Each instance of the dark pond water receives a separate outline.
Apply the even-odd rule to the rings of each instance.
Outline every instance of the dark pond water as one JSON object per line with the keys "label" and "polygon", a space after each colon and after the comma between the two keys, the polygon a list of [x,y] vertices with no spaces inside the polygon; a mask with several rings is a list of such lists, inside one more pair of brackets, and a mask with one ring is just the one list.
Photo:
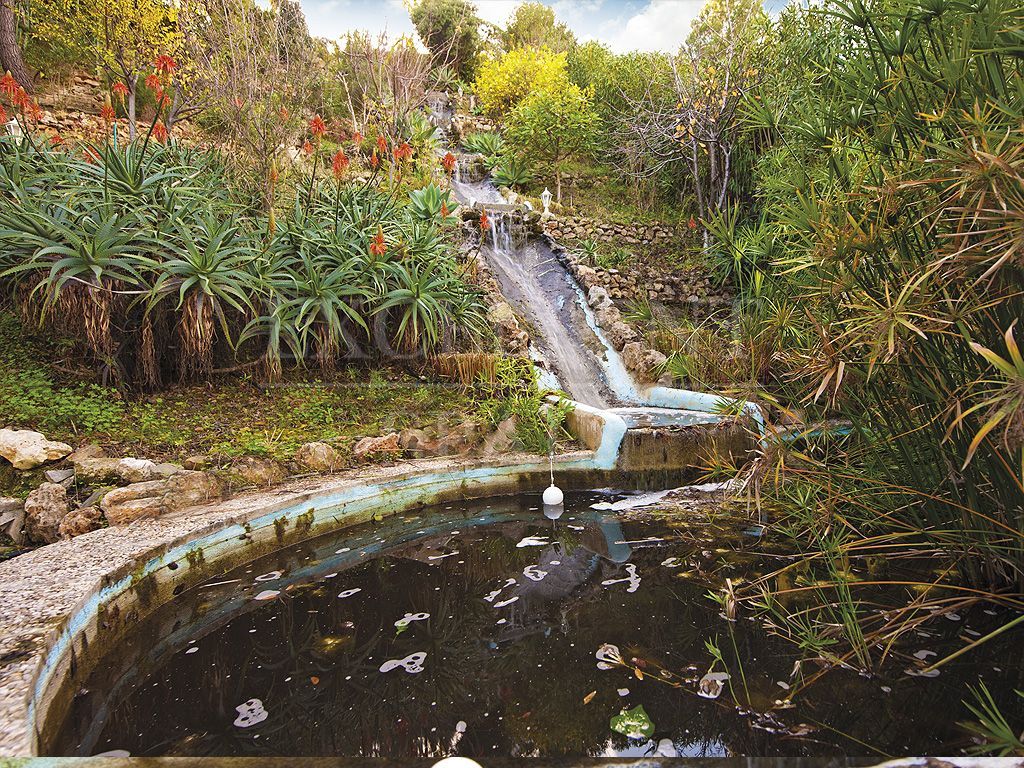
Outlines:
{"label": "dark pond water", "polygon": [[[1021,686],[1021,649],[1012,641],[990,643],[985,657],[948,665],[933,679],[908,676],[898,661],[880,678],[835,669],[801,692],[793,708],[776,708],[794,678],[794,646],[768,636],[754,620],[726,621],[706,593],[728,576],[738,579],[763,567],[762,543],[739,523],[733,533],[710,533],[698,523],[682,526],[625,520],[619,512],[590,508],[620,497],[597,492],[570,494],[560,520],[547,519],[533,497],[492,500],[411,514],[308,542],[230,572],[179,597],[150,620],[102,666],[80,693],[49,752],[64,755],[88,755],[123,749],[133,755],[348,756],[420,757],[453,754],[472,756],[775,756],[951,754],[968,745],[957,721],[966,718],[967,685],[982,677],[1002,702],[1013,702],[1012,688]],[[959,634],[994,618],[982,614],[933,623],[912,648],[960,647]],[[707,642],[718,643],[731,675],[718,698],[698,696],[699,681],[713,666]],[[597,655],[604,644],[614,644],[630,666],[618,666],[607,646],[602,670]]]}

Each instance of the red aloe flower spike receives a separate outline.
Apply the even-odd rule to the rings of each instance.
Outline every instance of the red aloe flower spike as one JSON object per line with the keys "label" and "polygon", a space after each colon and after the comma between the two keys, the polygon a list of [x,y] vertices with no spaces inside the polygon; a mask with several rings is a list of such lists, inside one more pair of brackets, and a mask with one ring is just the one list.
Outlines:
{"label": "red aloe flower spike", "polygon": [[388,145],[386,140],[383,135],[379,135],[376,142],[377,145],[377,149],[380,154],[385,155],[388,153]]}
{"label": "red aloe flower spike", "polygon": [[144,82],[146,87],[156,92],[162,91],[163,87],[159,77],[157,74],[154,73],[147,76]]}
{"label": "red aloe flower spike", "polygon": [[309,128],[312,135],[318,138],[324,135],[327,130],[327,126],[319,114],[318,114],[310,121]]}
{"label": "red aloe flower spike", "polygon": [[111,102],[109,95],[105,96],[105,102],[101,110],[101,118],[107,123],[111,123],[115,120],[116,114]]}
{"label": "red aloe flower spike", "polygon": [[24,88],[19,86],[14,94],[11,98],[12,104],[15,108],[24,110],[29,107],[30,101],[27,93]]}
{"label": "red aloe flower spike", "polygon": [[289,118],[290,112],[286,107],[282,107],[279,111],[279,116],[282,122],[286,122]]}
{"label": "red aloe flower spike", "polygon": [[378,256],[384,255],[387,251],[387,247],[382,230],[379,226],[378,228],[378,232],[373,239],[370,246],[370,254]]}
{"label": "red aloe flower spike", "polygon": [[376,150],[374,150],[371,155],[370,161],[371,167],[375,170],[377,170],[380,164],[380,160]]}
{"label": "red aloe flower spike", "polygon": [[113,94],[119,98],[122,104],[123,104],[129,92],[129,90],[126,84],[119,81],[113,85],[111,89]]}
{"label": "red aloe flower spike", "polygon": [[160,143],[164,143],[168,140],[169,134],[168,130],[162,120],[157,120],[152,131],[153,138]]}
{"label": "red aloe flower spike", "polygon": [[308,156],[312,155],[315,151],[314,147],[310,141],[306,140],[303,144],[302,149],[304,153]]}
{"label": "red aloe flower spike", "polygon": [[349,159],[343,150],[339,150],[333,157],[332,162],[332,171],[336,180],[340,181],[349,167]]}
{"label": "red aloe flower spike", "polygon": [[479,225],[481,230],[485,230],[489,228],[490,222],[485,210],[480,215]]}
{"label": "red aloe flower spike", "polygon": [[171,56],[162,54],[157,56],[154,63],[154,66],[158,73],[169,75],[173,75],[178,66],[176,60]]}
{"label": "red aloe flower spike", "polygon": [[37,122],[41,120],[43,116],[42,110],[38,103],[33,100],[26,106],[26,114],[28,119],[33,122]]}
{"label": "red aloe flower spike", "polygon": [[457,161],[456,157],[449,151],[442,159],[442,164],[445,170],[448,174],[452,173],[456,165]]}
{"label": "red aloe flower spike", "polygon": [[400,146],[395,149],[394,154],[395,159],[400,161],[403,160],[407,160],[412,158],[413,152],[412,148],[407,142],[403,142]]}
{"label": "red aloe flower spike", "polygon": [[442,218],[446,218],[451,214],[446,203],[442,201],[441,212]]}
{"label": "red aloe flower spike", "polygon": [[694,217],[692,215],[689,219],[687,226],[689,230],[693,230],[697,228],[697,223]]}
{"label": "red aloe flower spike", "polygon": [[58,133],[53,135],[50,140],[51,145],[54,147],[58,147],[64,145],[64,140],[62,136]]}
{"label": "red aloe flower spike", "polygon": [[17,81],[13,76],[10,70],[7,70],[6,72],[0,80],[0,92],[13,100],[17,92],[19,85]]}
{"label": "red aloe flower spike", "polygon": [[362,134],[358,130],[353,134],[352,139],[353,143],[357,145],[357,146],[361,144],[364,138]]}

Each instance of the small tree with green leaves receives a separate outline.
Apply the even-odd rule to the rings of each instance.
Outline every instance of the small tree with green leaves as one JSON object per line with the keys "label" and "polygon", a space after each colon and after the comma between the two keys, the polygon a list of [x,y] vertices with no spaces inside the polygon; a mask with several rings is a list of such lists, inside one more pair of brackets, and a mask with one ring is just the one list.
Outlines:
{"label": "small tree with green leaves", "polygon": [[560,88],[534,91],[517,105],[507,120],[507,136],[519,154],[531,159],[539,169],[548,164],[554,171],[557,201],[561,203],[561,180],[565,163],[572,158],[588,154],[596,141],[599,118],[592,107],[592,93],[571,83]]}
{"label": "small tree with green leaves", "polygon": [[482,22],[477,15],[475,6],[466,0],[418,0],[410,9],[410,17],[423,44],[430,50],[435,66],[450,66],[461,77],[468,80],[473,74],[480,45],[479,29]]}

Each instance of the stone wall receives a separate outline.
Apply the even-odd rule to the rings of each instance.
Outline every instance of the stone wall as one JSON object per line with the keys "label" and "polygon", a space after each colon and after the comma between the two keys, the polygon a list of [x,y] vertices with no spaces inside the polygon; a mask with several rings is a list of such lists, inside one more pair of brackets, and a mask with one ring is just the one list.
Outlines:
{"label": "stone wall", "polygon": [[580,240],[589,239],[599,243],[606,243],[625,246],[649,246],[663,244],[681,243],[687,231],[671,224],[655,223],[636,223],[626,224],[601,221],[586,217],[565,217],[553,216],[544,222],[544,228],[554,239],[572,245]]}

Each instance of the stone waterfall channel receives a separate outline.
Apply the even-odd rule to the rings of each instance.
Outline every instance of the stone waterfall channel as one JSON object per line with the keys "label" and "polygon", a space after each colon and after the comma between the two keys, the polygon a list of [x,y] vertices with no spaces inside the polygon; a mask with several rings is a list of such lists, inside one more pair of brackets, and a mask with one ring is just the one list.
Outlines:
{"label": "stone waterfall channel", "polygon": [[461,154],[451,184],[458,201],[488,215],[489,230],[481,234],[481,253],[494,273],[504,296],[533,329],[532,353],[540,372],[541,385],[566,392],[574,401],[620,416],[628,427],[671,427],[716,423],[720,419],[707,408],[691,408],[685,396],[704,397],[704,407],[715,401],[712,397],[659,387],[661,393],[677,393],[681,407],[671,407],[673,397],[654,397],[636,383],[619,355],[598,326],[581,287],[544,238],[530,233],[524,221],[524,206],[509,204],[486,175],[474,171],[472,162]]}

